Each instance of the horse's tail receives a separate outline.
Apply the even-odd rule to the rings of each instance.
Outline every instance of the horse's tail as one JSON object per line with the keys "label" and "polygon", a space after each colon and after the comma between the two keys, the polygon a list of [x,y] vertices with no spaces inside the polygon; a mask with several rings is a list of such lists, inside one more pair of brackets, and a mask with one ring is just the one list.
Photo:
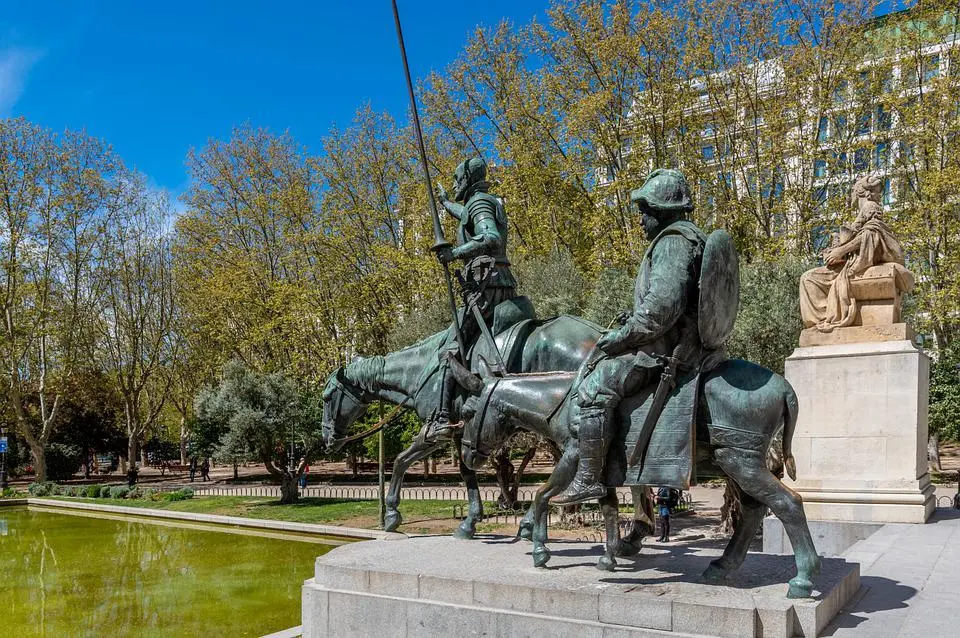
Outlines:
{"label": "horse's tail", "polygon": [[785,380],[784,407],[783,421],[784,425],[782,441],[783,441],[783,458],[785,469],[787,474],[792,480],[796,480],[796,464],[792,452],[792,440],[798,416],[799,406],[797,395],[789,382]]}

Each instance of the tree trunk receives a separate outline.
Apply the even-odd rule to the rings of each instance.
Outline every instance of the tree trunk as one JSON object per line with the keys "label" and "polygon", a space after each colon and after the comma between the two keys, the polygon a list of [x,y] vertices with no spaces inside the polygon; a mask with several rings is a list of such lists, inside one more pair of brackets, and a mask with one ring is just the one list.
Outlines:
{"label": "tree trunk", "polygon": [[238,479],[238,466],[235,460],[233,463],[233,479],[236,480]]}
{"label": "tree trunk", "polygon": [[131,470],[136,463],[138,449],[136,437],[132,435],[128,437],[128,458],[131,466]]}
{"label": "tree trunk", "polygon": [[423,463],[423,475],[424,479],[428,479],[430,474],[430,461],[429,456],[428,458],[424,458]]}
{"label": "tree trunk", "polygon": [[292,473],[286,470],[280,475],[281,481],[281,504],[292,504],[297,502],[299,497],[297,482],[297,477]]}
{"label": "tree trunk", "polygon": [[733,481],[727,477],[724,495],[724,501],[720,511],[721,519],[718,528],[718,533],[730,535],[740,523],[742,516],[742,507],[740,499],[740,492]]}
{"label": "tree trunk", "polygon": [[928,460],[933,470],[940,472],[942,472],[942,466],[939,451],[939,434],[935,432],[931,432],[928,438],[928,447],[927,445]]}
{"label": "tree trunk", "polygon": [[180,465],[187,465],[187,443],[189,439],[189,433],[186,426],[186,418],[181,416],[180,423],[180,434],[179,438],[180,458]]}
{"label": "tree trunk", "polygon": [[47,480],[47,472],[45,455],[45,451],[42,444],[37,444],[27,443],[30,449],[34,470],[35,482],[43,482]]}

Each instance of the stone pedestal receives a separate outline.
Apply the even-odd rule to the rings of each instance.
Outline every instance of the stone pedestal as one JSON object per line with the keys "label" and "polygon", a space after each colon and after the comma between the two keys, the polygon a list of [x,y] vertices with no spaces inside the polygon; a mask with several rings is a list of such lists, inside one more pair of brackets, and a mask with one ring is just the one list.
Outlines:
{"label": "stone pedestal", "polygon": [[859,565],[839,559],[824,559],[812,599],[794,600],[786,599],[787,581],[796,573],[793,557],[750,554],[743,565],[722,585],[705,584],[699,575],[721,551],[714,547],[687,545],[646,548],[634,559],[620,559],[616,572],[598,572],[594,567],[602,547],[588,543],[552,541],[550,569],[533,568],[530,542],[489,537],[466,541],[443,537],[418,537],[396,541],[367,541],[338,547],[317,559],[315,577],[304,584],[302,630],[305,638],[358,636],[440,638],[455,636],[540,636],[554,638],[649,638],[654,636],[815,637],[860,590]]}
{"label": "stone pedestal", "polygon": [[790,485],[802,495],[808,520],[924,523],[935,508],[934,491],[927,469],[929,359],[908,340],[865,343],[853,343],[799,348],[786,360],[785,375],[799,397],[799,416],[793,438],[792,450],[796,460],[798,480]]}

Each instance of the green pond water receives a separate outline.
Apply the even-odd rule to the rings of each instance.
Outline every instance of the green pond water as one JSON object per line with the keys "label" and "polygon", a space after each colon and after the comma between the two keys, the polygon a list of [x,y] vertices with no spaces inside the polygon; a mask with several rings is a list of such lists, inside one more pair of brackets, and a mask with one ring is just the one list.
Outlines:
{"label": "green pond water", "polygon": [[312,576],[314,559],[340,543],[323,544],[290,536],[265,537],[235,529],[167,522],[153,523],[137,519],[56,513],[17,507],[0,507],[0,637],[120,636],[258,636],[300,625],[300,592],[303,581]]}

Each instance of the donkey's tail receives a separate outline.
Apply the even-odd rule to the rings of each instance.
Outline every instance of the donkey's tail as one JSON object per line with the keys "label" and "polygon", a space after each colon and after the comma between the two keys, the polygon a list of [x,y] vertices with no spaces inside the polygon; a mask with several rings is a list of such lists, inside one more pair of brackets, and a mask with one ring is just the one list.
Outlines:
{"label": "donkey's tail", "polygon": [[792,440],[798,416],[799,408],[798,398],[794,390],[788,381],[784,380],[785,384],[783,421],[784,425],[783,434],[783,458],[785,469],[787,474],[792,480],[796,480],[796,464],[792,452]]}

